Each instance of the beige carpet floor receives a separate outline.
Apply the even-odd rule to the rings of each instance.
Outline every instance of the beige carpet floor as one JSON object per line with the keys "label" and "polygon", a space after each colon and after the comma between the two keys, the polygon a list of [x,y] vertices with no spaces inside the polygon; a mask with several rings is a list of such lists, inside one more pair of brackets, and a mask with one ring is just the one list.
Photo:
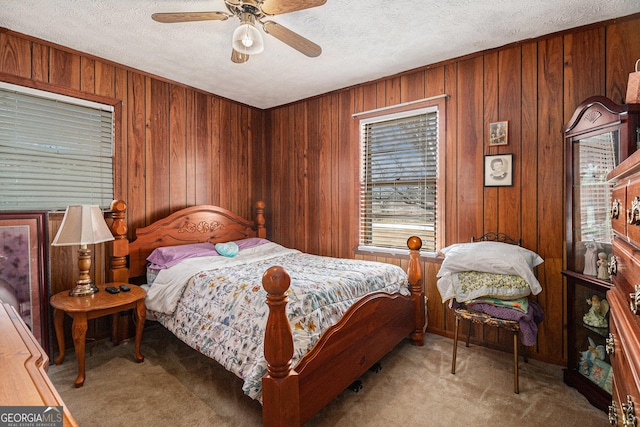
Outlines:
{"label": "beige carpet floor", "polygon": [[[362,377],[363,388],[358,394],[347,389],[305,425],[310,426],[482,426],[541,426],[584,427],[609,425],[605,413],[591,406],[582,395],[562,382],[562,368],[532,360],[520,363],[520,394],[513,394],[512,355],[478,346],[459,346],[456,375],[450,373],[453,340],[428,333],[424,347],[414,347],[406,340],[381,360],[382,369],[379,373],[369,372]],[[261,406],[241,393],[241,382],[237,377],[181,342],[159,325],[151,323],[145,330],[142,346],[145,362],[138,364],[133,359],[133,342],[126,341],[115,347],[107,340],[88,346],[85,385],[77,390],[72,386],[77,373],[77,363],[73,351],[69,352],[63,365],[49,367],[49,375],[70,410],[81,426],[113,427],[118,426],[259,426],[261,422]]]}

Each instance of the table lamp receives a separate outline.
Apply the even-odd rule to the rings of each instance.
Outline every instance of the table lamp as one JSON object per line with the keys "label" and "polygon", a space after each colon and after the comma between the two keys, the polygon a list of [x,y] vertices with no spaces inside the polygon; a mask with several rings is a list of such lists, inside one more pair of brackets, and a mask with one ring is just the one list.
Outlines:
{"label": "table lamp", "polygon": [[78,266],[80,274],[75,287],[69,291],[71,296],[81,296],[90,295],[98,291],[89,274],[91,263],[91,250],[86,245],[115,240],[104,219],[103,213],[98,205],[73,205],[67,207],[65,214],[60,227],[51,246],[66,246],[79,245],[78,256]]}

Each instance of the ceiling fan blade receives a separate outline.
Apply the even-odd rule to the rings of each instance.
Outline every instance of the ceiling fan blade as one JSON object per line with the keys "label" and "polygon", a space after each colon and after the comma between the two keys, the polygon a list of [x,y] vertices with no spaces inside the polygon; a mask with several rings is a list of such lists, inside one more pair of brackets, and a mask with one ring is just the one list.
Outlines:
{"label": "ceiling fan blade", "polygon": [[309,57],[316,57],[320,55],[322,51],[321,47],[307,39],[281,25],[271,21],[267,21],[263,23],[262,22],[264,31]]}
{"label": "ceiling fan blade", "polygon": [[247,62],[249,60],[249,56],[250,55],[239,52],[234,49],[232,49],[232,53],[231,58],[232,62],[240,64],[243,63]]}
{"label": "ceiling fan blade", "polygon": [[156,13],[152,14],[152,19],[158,22],[165,23],[194,22],[195,21],[220,20],[226,20],[230,15],[223,12],[179,12],[175,13]]}
{"label": "ceiling fan blade", "polygon": [[302,10],[319,6],[324,5],[327,0],[264,0],[261,6],[261,10],[268,15],[274,15],[296,11]]}

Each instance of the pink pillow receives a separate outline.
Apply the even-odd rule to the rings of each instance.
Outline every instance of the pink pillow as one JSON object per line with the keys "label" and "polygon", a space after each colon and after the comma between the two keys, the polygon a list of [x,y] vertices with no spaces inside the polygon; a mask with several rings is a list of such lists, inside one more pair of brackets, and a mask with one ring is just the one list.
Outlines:
{"label": "pink pillow", "polygon": [[157,248],[147,257],[147,261],[153,264],[153,268],[160,269],[165,269],[177,264],[182,260],[195,257],[212,256],[217,256],[219,255],[212,243],[207,242],[201,243],[182,245],[163,247]]}
{"label": "pink pillow", "polygon": [[[215,249],[215,245],[206,241],[205,243],[200,243],[163,247],[157,248],[147,257],[147,261],[151,263],[150,268],[157,269],[165,269],[173,266],[185,259],[197,257],[212,256],[216,256],[220,255]],[[253,237],[235,241],[239,250],[255,247],[270,242],[269,240],[261,238]]]}
{"label": "pink pillow", "polygon": [[240,251],[241,250],[246,249],[254,247],[259,246],[266,243],[270,243],[270,241],[266,239],[254,237],[250,238],[248,238],[235,241],[235,242],[238,246]]}

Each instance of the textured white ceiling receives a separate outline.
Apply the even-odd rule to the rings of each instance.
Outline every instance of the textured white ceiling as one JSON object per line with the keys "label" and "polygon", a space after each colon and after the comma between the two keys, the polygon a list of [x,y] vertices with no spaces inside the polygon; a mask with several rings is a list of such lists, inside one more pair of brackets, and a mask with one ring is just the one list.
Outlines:
{"label": "textured white ceiling", "polygon": [[455,57],[579,26],[640,12],[640,0],[328,0],[323,6],[268,18],[321,45],[323,52],[318,58],[309,58],[265,33],[265,51],[241,65],[230,61],[232,32],[238,24],[237,20],[160,24],[150,18],[154,12],[227,11],[221,0],[2,0],[0,4],[0,26],[87,53],[259,108],[269,108]]}

